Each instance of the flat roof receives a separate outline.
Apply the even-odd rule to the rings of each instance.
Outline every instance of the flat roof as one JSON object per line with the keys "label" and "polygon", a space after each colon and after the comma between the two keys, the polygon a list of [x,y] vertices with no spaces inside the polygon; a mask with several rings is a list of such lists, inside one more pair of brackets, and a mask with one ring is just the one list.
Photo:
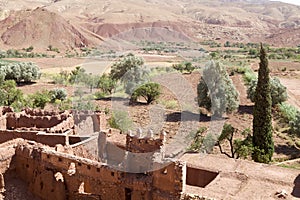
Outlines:
{"label": "flat roof", "polygon": [[221,199],[278,199],[275,194],[284,190],[288,195],[286,199],[300,199],[300,170],[285,168],[277,166],[265,164],[257,163],[250,161],[239,159],[231,159],[222,155],[202,154],[184,154],[179,160],[187,162],[188,167],[198,168],[210,171],[219,172],[218,176],[204,188],[187,185],[185,193],[191,194],[195,194],[212,198]]}

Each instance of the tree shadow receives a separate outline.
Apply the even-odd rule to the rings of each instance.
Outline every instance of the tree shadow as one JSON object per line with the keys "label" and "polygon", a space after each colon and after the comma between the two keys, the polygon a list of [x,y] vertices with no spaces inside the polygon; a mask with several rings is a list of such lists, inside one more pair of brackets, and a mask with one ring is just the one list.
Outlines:
{"label": "tree shadow", "polygon": [[202,114],[190,112],[191,111],[183,111],[181,112],[174,112],[166,115],[166,121],[169,122],[174,122],[189,121],[206,122],[211,121],[211,117]]}
{"label": "tree shadow", "polygon": [[291,159],[294,159],[300,157],[300,150],[293,146],[285,145],[276,145],[275,148],[275,152],[278,154],[283,154],[289,156],[290,156]]}
{"label": "tree shadow", "polygon": [[111,101],[111,97],[103,97],[95,99],[96,100],[109,101]]}
{"label": "tree shadow", "polygon": [[295,197],[300,198],[300,175],[298,175],[294,181],[294,187],[292,192],[291,195]]}
{"label": "tree shadow", "polygon": [[36,81],[33,81],[29,82],[16,82],[17,86],[20,87],[31,85],[33,85],[37,83]]}
{"label": "tree shadow", "polygon": [[250,105],[240,105],[238,111],[239,114],[251,114],[252,115],[253,114],[253,110],[254,106],[252,105],[248,106]]}

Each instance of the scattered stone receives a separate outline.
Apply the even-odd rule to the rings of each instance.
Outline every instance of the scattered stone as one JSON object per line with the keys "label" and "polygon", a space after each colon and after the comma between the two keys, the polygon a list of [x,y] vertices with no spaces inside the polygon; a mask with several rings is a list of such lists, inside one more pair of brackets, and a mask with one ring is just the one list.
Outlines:
{"label": "scattered stone", "polygon": [[282,190],[275,193],[275,195],[276,197],[282,199],[286,199],[288,195],[286,191],[284,190]]}

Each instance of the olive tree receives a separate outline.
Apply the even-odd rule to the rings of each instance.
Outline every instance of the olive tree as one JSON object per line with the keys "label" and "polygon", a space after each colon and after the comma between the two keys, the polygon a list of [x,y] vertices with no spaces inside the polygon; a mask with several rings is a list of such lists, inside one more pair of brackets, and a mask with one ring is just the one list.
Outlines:
{"label": "olive tree", "polygon": [[220,116],[225,112],[230,113],[237,109],[239,105],[239,96],[237,91],[224,66],[217,62],[212,61],[208,63],[203,72],[202,76],[197,88],[198,100],[198,105],[205,108],[210,111],[215,115]]}

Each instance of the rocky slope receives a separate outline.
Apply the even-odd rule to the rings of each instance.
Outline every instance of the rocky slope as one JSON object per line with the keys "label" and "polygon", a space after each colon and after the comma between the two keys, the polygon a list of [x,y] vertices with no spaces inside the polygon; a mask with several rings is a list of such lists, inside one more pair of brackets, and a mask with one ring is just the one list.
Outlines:
{"label": "rocky slope", "polygon": [[[13,47],[27,47],[31,45],[41,48],[46,48],[49,44],[62,48],[71,48],[83,46],[96,46],[104,39],[130,30],[135,38],[145,39],[158,37],[162,40],[168,40],[169,35],[175,35],[181,33],[197,40],[217,39],[222,41],[259,42],[266,42],[279,46],[294,46],[300,44],[300,7],[283,3],[264,0],[173,0],[166,1],[152,0],[128,0],[124,1],[114,0],[24,0],[2,1],[0,5],[2,9],[0,25],[1,43],[4,48]],[[175,30],[165,34],[150,34],[146,31],[135,31],[136,28],[140,29],[146,27],[159,27],[168,30]]]}

